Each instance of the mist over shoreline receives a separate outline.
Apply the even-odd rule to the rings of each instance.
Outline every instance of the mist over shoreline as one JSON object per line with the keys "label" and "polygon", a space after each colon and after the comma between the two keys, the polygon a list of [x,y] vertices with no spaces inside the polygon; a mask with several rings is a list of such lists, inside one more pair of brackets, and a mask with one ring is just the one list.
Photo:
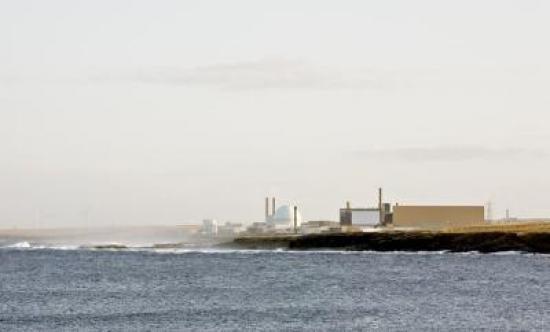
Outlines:
{"label": "mist over shoreline", "polygon": [[7,243],[14,244],[20,242],[27,242],[39,244],[62,245],[102,245],[117,244],[131,246],[141,246],[148,247],[161,244],[181,244],[198,245],[202,244],[206,245],[212,242],[201,238],[199,234],[194,234],[185,229],[180,226],[121,226],[116,227],[76,228],[38,229],[0,229],[0,243]]}

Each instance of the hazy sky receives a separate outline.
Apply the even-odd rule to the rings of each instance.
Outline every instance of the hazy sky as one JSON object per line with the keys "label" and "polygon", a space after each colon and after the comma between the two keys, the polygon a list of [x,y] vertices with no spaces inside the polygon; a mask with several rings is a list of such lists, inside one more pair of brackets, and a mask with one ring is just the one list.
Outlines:
{"label": "hazy sky", "polygon": [[515,216],[550,216],[550,42],[550,2],[541,0],[443,1],[255,1],[150,1],[0,0],[0,227],[46,227],[91,225],[170,224],[197,221],[207,217],[237,221],[257,221],[263,218],[263,198],[268,195],[299,204],[306,219],[337,219],[337,210],[348,199],[355,205],[375,205],[377,186],[383,186],[391,202],[448,204],[493,202],[496,217],[508,207]]}

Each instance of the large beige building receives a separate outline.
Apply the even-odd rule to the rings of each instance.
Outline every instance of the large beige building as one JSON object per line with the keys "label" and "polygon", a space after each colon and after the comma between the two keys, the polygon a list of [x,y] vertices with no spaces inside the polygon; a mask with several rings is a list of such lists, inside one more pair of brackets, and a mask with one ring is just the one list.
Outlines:
{"label": "large beige building", "polygon": [[393,211],[393,222],[394,227],[414,228],[425,229],[434,229],[450,227],[459,227],[483,223],[485,218],[484,211],[484,206],[418,206],[396,205]]}

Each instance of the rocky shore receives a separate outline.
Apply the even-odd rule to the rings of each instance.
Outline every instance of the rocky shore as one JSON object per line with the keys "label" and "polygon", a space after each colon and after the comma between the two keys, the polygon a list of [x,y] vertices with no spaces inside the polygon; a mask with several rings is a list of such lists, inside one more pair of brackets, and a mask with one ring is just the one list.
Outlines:
{"label": "rocky shore", "polygon": [[484,253],[507,251],[516,251],[536,253],[550,253],[550,233],[513,233],[507,232],[459,233],[425,232],[378,232],[374,233],[348,233],[300,235],[248,236],[238,237],[227,246],[244,249],[272,249],[279,248],[297,250],[321,250],[325,249],[336,250],[377,251],[439,251],[462,252],[476,251]]}

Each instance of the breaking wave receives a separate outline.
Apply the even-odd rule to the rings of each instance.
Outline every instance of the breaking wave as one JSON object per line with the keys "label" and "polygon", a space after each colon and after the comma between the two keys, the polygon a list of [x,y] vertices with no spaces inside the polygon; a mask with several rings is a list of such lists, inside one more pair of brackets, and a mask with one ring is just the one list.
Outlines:
{"label": "breaking wave", "polygon": [[10,245],[3,247],[5,248],[31,248],[31,244],[29,242],[25,241],[21,242],[20,242]]}
{"label": "breaking wave", "polygon": [[[0,249],[25,250],[73,250],[96,251],[125,252],[141,252],[163,254],[264,254],[281,254],[304,255],[316,255],[320,254],[327,255],[488,255],[477,251],[463,252],[435,251],[358,251],[321,249],[317,250],[295,250],[283,248],[267,249],[244,249],[228,248],[206,247],[187,247],[165,248],[159,248],[154,245],[130,245],[115,243],[105,244],[83,245],[40,244],[24,241],[2,246]],[[545,255],[543,254],[536,254],[517,251],[504,251],[500,252],[489,253],[489,255]]]}
{"label": "breaking wave", "polygon": [[34,244],[27,241],[21,241],[23,242],[19,242],[5,246],[1,247],[0,248],[9,249],[28,249],[32,250],[41,249],[66,250],[76,250],[80,248],[80,246],[76,245],[54,245]]}

